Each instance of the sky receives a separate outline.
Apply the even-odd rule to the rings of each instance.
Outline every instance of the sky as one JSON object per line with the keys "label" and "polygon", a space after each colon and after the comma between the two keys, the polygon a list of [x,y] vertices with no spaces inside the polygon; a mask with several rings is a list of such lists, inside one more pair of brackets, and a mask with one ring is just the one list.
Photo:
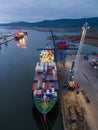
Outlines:
{"label": "sky", "polygon": [[37,22],[45,20],[63,19],[70,18],[74,19],[77,18],[83,18],[94,17],[98,17],[98,0],[0,0],[0,23],[6,23],[22,21],[31,22]]}

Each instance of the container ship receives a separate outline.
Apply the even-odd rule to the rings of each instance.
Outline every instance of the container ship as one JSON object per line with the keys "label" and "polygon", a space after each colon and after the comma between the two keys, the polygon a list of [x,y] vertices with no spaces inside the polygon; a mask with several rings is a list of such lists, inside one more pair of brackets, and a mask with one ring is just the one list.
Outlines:
{"label": "container ship", "polygon": [[40,113],[42,113],[44,121],[45,123],[46,121],[46,117],[48,112],[51,111],[51,110],[55,105],[58,100],[58,83],[57,72],[56,63],[54,61],[53,55],[53,51],[45,50],[46,51],[42,51],[40,55],[40,62],[37,62],[35,69],[35,73],[34,82],[32,88],[32,90],[33,102],[35,106]]}

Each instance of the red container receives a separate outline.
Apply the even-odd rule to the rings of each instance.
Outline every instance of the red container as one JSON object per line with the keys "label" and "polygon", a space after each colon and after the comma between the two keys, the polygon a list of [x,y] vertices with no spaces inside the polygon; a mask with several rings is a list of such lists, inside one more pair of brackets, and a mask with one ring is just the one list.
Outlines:
{"label": "red container", "polygon": [[32,90],[33,92],[36,88],[37,84],[38,83],[34,82],[32,88]]}

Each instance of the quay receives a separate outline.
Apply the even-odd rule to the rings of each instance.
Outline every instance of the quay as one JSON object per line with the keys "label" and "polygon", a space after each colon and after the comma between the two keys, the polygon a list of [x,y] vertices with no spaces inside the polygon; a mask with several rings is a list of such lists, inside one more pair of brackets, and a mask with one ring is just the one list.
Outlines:
{"label": "quay", "polygon": [[[79,94],[75,94],[77,93],[74,91],[67,90],[65,86],[66,86],[66,81],[70,80],[69,79],[69,71],[71,67],[72,61],[73,60],[75,59],[75,55],[67,55],[66,61],[64,66],[61,62],[57,63],[58,75],[59,88],[60,98],[61,111],[62,115],[62,120],[64,128],[64,130],[98,130],[98,122],[97,124],[98,116],[98,111],[97,113],[98,107],[98,71],[94,70],[89,63],[90,60],[94,58],[94,56],[90,56],[89,59],[89,60],[84,59],[82,54],[81,58],[80,56],[80,59],[76,74],[74,79],[76,83],[77,82],[78,82],[80,90]],[[71,106],[72,109],[75,117],[76,121],[75,123],[71,123],[71,114],[69,110],[69,106]],[[77,112],[77,106],[78,106],[80,110],[81,108],[82,118],[79,118],[79,116]],[[87,102],[85,97],[87,96],[89,98],[90,102],[90,103]],[[81,92],[82,88],[85,92],[85,95]]]}

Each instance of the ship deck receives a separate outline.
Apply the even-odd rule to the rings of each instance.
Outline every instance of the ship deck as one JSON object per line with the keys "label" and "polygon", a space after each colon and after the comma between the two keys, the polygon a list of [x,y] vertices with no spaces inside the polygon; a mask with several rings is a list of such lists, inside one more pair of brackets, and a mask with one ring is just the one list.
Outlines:
{"label": "ship deck", "polygon": [[[84,93],[79,92],[81,93],[77,94],[76,93],[75,91],[70,91],[65,88],[66,81],[68,80],[69,75],[69,71],[71,67],[72,61],[73,59],[74,61],[75,57],[74,55],[68,55],[66,59],[66,61],[65,66],[61,65],[63,64],[59,62],[57,65],[58,72],[58,76],[60,97],[61,110],[62,114],[62,118],[64,129],[69,130],[73,130],[71,129],[78,130],[98,130],[98,122],[97,124],[98,116],[98,111],[97,113],[98,107],[98,71],[95,70],[90,66],[89,61],[84,59],[83,56],[81,56],[78,67],[76,73],[75,77],[75,81],[79,83],[80,90],[84,89],[86,93],[86,95],[86,96],[82,94]],[[79,120],[79,117],[76,112],[76,123],[72,124],[70,120],[70,114],[67,108],[69,104],[75,109],[75,106],[78,105],[79,105],[81,109],[84,116],[84,117],[82,121]],[[90,103],[86,102],[86,97],[87,95],[88,98],[90,99]],[[88,57],[91,59],[94,57],[92,56]]]}

